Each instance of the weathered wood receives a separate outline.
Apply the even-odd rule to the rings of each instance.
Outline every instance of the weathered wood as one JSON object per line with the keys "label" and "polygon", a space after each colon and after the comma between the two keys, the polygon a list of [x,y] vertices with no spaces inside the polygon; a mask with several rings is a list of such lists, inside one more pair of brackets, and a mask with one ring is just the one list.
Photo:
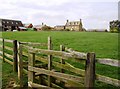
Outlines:
{"label": "weathered wood", "polygon": [[[0,55],[4,54],[3,53],[3,51],[0,51]],[[3,59],[3,58],[2,57],[2,59]]]}
{"label": "weathered wood", "polygon": [[4,56],[5,50],[5,42],[3,38],[3,45],[2,43],[3,49],[3,55],[2,53],[3,57],[3,62],[5,62],[4,58],[5,60],[5,54]]}
{"label": "weathered wood", "polygon": [[17,69],[18,64],[17,55],[18,51],[17,46],[17,40],[14,40],[13,43],[13,71],[16,72],[18,71],[18,67]]}
{"label": "weathered wood", "polygon": [[57,77],[68,81],[72,81],[82,83],[84,83],[84,78],[82,77],[80,77],[72,75],[62,73],[56,72],[55,72],[48,70],[40,68],[32,67],[33,66],[28,66],[28,70],[31,71],[43,74],[48,75],[55,77]]}
{"label": "weathered wood", "polygon": [[[51,70],[52,68],[52,55],[48,55],[48,70]],[[51,37],[48,37],[48,50],[52,50],[52,42],[51,44],[52,40],[51,42]],[[50,88],[51,84],[51,76],[48,75],[48,85]]]}
{"label": "weathered wood", "polygon": [[4,39],[4,41],[9,43],[13,43],[13,40]]}
{"label": "weathered wood", "polygon": [[7,58],[13,59],[13,55],[12,55],[5,53],[4,52],[4,56],[9,57]]}
{"label": "weathered wood", "polygon": [[[71,65],[66,62],[66,64],[62,64],[54,61],[52,62],[53,66],[66,70],[70,71],[74,73],[79,74],[83,76],[85,75],[85,70],[79,69],[80,68],[75,68],[75,67]],[[40,61],[47,64],[47,59],[45,58],[41,58],[43,57],[36,56],[36,60]]]}
{"label": "weathered wood", "polygon": [[[62,45],[60,45],[60,51],[65,51],[65,47]],[[61,59],[61,64],[65,64],[65,63],[64,59]],[[61,73],[64,73],[64,69],[61,69]]]}
{"label": "weathered wood", "polygon": [[105,76],[97,74],[96,75],[96,80],[109,84],[119,87],[120,87],[120,80],[112,78]]}
{"label": "weathered wood", "polygon": [[[14,63],[9,60],[5,58],[4,61],[10,64],[10,65],[14,65],[12,64]],[[1,59],[4,57],[0,56],[0,60]]]}
{"label": "weathered wood", "polygon": [[[29,63],[28,61],[28,66],[30,66],[34,67],[35,65],[35,53],[31,53],[33,54],[29,53],[29,58],[28,56],[29,60],[28,58]],[[32,82],[33,83],[35,79],[35,72],[33,71],[28,71],[28,82]]]}
{"label": "weathered wood", "polygon": [[31,46],[36,46],[34,47],[39,46],[47,46],[47,44],[45,43],[40,43],[28,42],[20,42],[20,44]]}
{"label": "weathered wood", "polygon": [[10,51],[14,51],[13,50],[11,47],[5,46],[5,50],[6,49]]}
{"label": "weathered wood", "polygon": [[3,41],[3,38],[0,38],[0,41]]}
{"label": "weathered wood", "polygon": [[85,60],[86,58],[86,56],[82,54],[81,55],[77,55],[72,53],[63,52],[51,50],[40,49],[36,48],[30,48],[30,52],[33,53],[38,53],[39,54],[40,53],[48,55],[58,56],[59,58],[68,59],[75,58],[76,59]]}
{"label": "weathered wood", "polygon": [[73,53],[77,55],[81,55],[81,54],[85,56],[87,56],[87,54],[85,53],[76,51],[71,48],[69,48],[65,47],[65,50],[71,53]]}
{"label": "weathered wood", "polygon": [[[56,84],[52,83],[51,82],[51,87],[57,89],[65,89]],[[43,82],[42,80],[43,83],[47,85],[48,83],[48,79],[47,81],[45,76],[43,76],[44,80]],[[38,80],[40,79],[38,77],[34,77]]]}
{"label": "weathered wood", "polygon": [[47,89],[54,89],[47,86],[37,84],[29,81],[28,84],[29,87],[33,88],[37,88],[38,89],[38,88]]}
{"label": "weathered wood", "polygon": [[12,64],[14,63],[9,60],[5,58],[5,60],[4,58],[5,62],[10,63],[8,64],[14,65]]}
{"label": "weathered wood", "polygon": [[[65,51],[65,47],[62,45],[60,45],[60,51]],[[65,64],[65,63],[64,59],[61,59],[61,64]],[[62,86],[66,85],[64,84],[66,83],[62,81],[60,82]],[[60,69],[62,70],[59,72],[64,73],[64,69]]]}
{"label": "weathered wood", "polygon": [[95,77],[95,53],[88,53],[87,56],[86,64],[85,71],[85,85],[86,89],[92,89],[94,87]]}
{"label": "weathered wood", "polygon": [[22,44],[21,46],[18,42],[18,78],[20,82],[20,87],[23,87],[23,66],[22,53]]}
{"label": "weathered wood", "polygon": [[98,58],[97,57],[96,62],[103,64],[108,65],[119,67],[120,67],[120,64],[119,66],[120,62],[119,60],[110,59],[106,58]]}

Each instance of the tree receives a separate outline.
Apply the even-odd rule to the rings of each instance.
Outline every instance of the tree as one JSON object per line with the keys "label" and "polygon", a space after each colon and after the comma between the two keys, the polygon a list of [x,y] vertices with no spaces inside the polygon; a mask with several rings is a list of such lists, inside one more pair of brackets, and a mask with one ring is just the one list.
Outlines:
{"label": "tree", "polygon": [[120,26],[120,21],[116,20],[115,22],[114,20],[110,22],[110,32],[119,32]]}
{"label": "tree", "polygon": [[46,25],[42,27],[43,32],[44,31],[48,31],[52,30],[52,27],[48,26],[46,26]]}

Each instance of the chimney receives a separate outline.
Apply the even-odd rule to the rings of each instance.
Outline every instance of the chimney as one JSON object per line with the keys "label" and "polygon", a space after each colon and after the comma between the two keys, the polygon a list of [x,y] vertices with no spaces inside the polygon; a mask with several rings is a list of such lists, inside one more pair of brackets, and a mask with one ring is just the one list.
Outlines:
{"label": "chimney", "polygon": [[80,19],[81,24],[82,23],[82,19]]}
{"label": "chimney", "polygon": [[69,22],[68,18],[67,20],[67,24]]}
{"label": "chimney", "polygon": [[44,25],[43,21],[42,23],[42,27]]}

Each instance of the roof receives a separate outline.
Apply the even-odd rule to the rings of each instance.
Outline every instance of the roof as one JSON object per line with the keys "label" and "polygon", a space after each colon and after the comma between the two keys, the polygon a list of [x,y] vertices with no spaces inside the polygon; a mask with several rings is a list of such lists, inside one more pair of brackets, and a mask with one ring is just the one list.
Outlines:
{"label": "roof", "polygon": [[34,25],[33,28],[42,28],[44,26],[42,25]]}
{"label": "roof", "polygon": [[69,26],[73,26],[71,25],[75,26],[76,24],[76,26],[80,25],[81,22],[79,21],[69,21],[71,22],[67,22],[66,25]]}
{"label": "roof", "polygon": [[54,27],[64,27],[66,25],[57,25]]}
{"label": "roof", "polygon": [[0,20],[4,20],[15,21],[21,21],[19,20],[8,19],[4,19],[0,18]]}
{"label": "roof", "polygon": [[33,23],[24,23],[26,24],[22,24],[26,27],[27,27],[31,24]]}
{"label": "roof", "polygon": [[21,29],[26,29],[28,28],[22,27],[18,27]]}
{"label": "roof", "polygon": [[18,20],[14,20],[6,19],[0,19],[0,20],[2,24],[2,25],[13,26],[23,26],[22,22]]}

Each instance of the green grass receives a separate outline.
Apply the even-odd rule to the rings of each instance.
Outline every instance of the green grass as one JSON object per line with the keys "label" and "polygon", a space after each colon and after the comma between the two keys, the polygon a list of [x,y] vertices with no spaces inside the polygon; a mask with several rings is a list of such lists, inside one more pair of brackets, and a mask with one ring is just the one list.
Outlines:
{"label": "green grass", "polygon": [[67,47],[73,48],[75,50],[83,52],[95,52],[97,57],[104,58],[109,58],[118,59],[118,34],[116,33],[106,33],[100,32],[102,33],[98,32],[49,32],[45,31],[47,32],[41,31],[43,32],[3,32],[3,38],[12,39],[16,39],[20,41],[26,41],[30,42],[28,41],[35,42],[47,42],[47,37],[50,36],[52,37],[53,47],[54,49],[59,50],[59,46],[60,44],[64,44]]}
{"label": "green grass", "polygon": [[[118,35],[117,33],[113,33],[95,32],[49,32],[45,31],[37,32],[33,32],[29,31],[31,32],[3,32],[3,38],[15,40],[31,42],[35,42],[46,43],[47,41],[47,37],[50,36],[52,37],[53,49],[58,50],[60,45],[63,44],[67,47],[69,47],[77,51],[84,52],[94,52],[96,53],[96,57],[103,58],[107,58],[118,59]],[[114,78],[118,78],[118,69],[117,67],[113,67],[99,64],[96,64],[96,73],[110,77]],[[96,86],[99,87],[115,87],[113,86],[102,83],[98,83],[97,81]],[[83,68],[85,68],[78,63],[74,63],[76,62],[68,61],[76,67]],[[3,70],[3,72],[4,72],[6,73],[7,72]],[[6,66],[8,65],[4,65],[2,66]],[[9,72],[8,70],[7,74]],[[7,80],[6,78],[5,80]]]}

